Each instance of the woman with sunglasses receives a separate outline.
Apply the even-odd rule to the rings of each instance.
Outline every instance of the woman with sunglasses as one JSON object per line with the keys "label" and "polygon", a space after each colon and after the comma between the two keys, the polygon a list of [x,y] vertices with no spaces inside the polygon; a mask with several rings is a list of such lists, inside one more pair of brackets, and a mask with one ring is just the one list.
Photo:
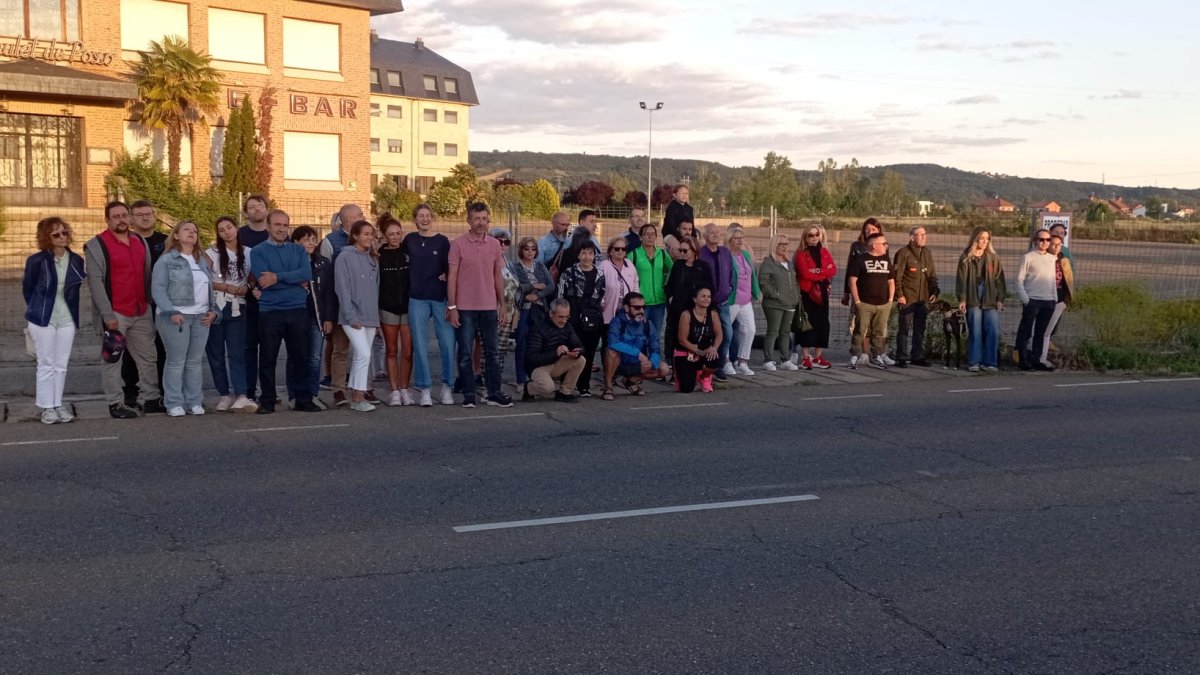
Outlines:
{"label": "woman with sunglasses", "polygon": [[516,310],[518,314],[516,321],[514,356],[517,384],[522,386],[530,379],[525,369],[525,360],[526,342],[531,328],[548,317],[548,303],[555,296],[556,288],[548,269],[538,258],[539,248],[536,238],[526,236],[519,241],[516,258],[508,263],[509,272],[518,283],[518,291],[516,301]]}
{"label": "woman with sunglasses", "polygon": [[711,288],[711,275],[708,264],[699,259],[697,242],[689,237],[680,240],[678,247],[681,258],[673,267],[665,290],[668,302],[666,341],[663,353],[672,354],[677,343],[678,323],[681,316],[691,306],[696,290],[702,287]]}
{"label": "woman with sunglasses", "polygon": [[813,225],[805,229],[804,240],[797,249],[794,261],[800,294],[801,305],[813,329],[797,334],[797,344],[801,351],[799,367],[806,370],[831,368],[831,364],[824,356],[824,350],[828,348],[830,332],[829,310],[830,288],[838,269],[826,244],[826,233],[821,225]]}
{"label": "woman with sunglasses", "polygon": [[[1034,233],[1032,249],[1023,256],[1017,277],[1017,292],[1023,307],[1016,338],[1016,347],[1018,351],[1020,368],[1025,371],[1034,370],[1050,371],[1054,368],[1045,364],[1043,351],[1047,329],[1057,304],[1057,290],[1058,256],[1050,252],[1052,236],[1049,230],[1040,230]],[[1032,331],[1032,344],[1029,339]]]}
{"label": "woman with sunglasses", "polygon": [[799,291],[789,252],[789,237],[785,234],[779,233],[772,238],[769,247],[771,253],[759,266],[759,277],[762,296],[762,306],[767,325],[763,343],[764,361],[763,370],[773,372],[781,368],[788,370],[797,370],[798,366],[788,358],[791,327],[799,299]]}
{"label": "woman with sunglasses", "polygon": [[607,248],[606,257],[599,265],[600,272],[604,276],[606,292],[603,299],[602,308],[605,327],[604,334],[607,335],[607,327],[621,307],[623,300],[628,293],[639,290],[639,277],[634,264],[629,260],[628,239],[622,234],[610,240]]}
{"label": "woman with sunglasses", "polygon": [[59,217],[48,217],[39,221],[37,227],[38,252],[27,258],[22,286],[23,295],[27,308],[25,314],[29,334],[34,343],[37,358],[36,405],[42,409],[41,421],[46,424],[71,422],[75,417],[62,403],[67,367],[79,321],[80,288],[86,276],[83,258],[68,248],[72,240],[70,226]]}

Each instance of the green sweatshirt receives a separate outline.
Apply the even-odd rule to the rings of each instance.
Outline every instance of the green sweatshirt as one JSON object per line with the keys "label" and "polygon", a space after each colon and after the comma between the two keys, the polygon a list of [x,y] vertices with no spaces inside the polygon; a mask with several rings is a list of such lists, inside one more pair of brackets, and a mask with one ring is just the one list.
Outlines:
{"label": "green sweatshirt", "polygon": [[647,305],[661,305],[667,302],[664,287],[674,263],[671,257],[661,248],[655,249],[655,257],[651,260],[643,247],[637,247],[627,254],[629,259],[634,265],[638,276],[640,293],[644,296]]}

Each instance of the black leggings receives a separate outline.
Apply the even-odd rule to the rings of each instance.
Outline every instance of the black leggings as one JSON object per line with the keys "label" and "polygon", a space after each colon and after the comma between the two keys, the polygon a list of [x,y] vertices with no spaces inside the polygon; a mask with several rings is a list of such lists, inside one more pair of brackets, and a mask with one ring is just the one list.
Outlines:
{"label": "black leggings", "polygon": [[698,357],[695,361],[689,360],[687,356],[681,356],[675,355],[673,359],[675,380],[677,390],[682,393],[690,393],[694,391],[697,384],[698,376],[703,368],[712,372],[720,367],[720,359],[704,360]]}
{"label": "black leggings", "polygon": [[810,348],[827,348],[829,344],[830,326],[828,305],[818,304],[812,301],[806,292],[801,297],[803,307],[813,327],[811,331],[796,334],[797,342],[801,347]]}
{"label": "black leggings", "polygon": [[592,376],[592,368],[597,349],[604,331],[584,332],[580,324],[576,324],[575,329],[580,338],[583,345],[583,355],[585,359],[585,366],[583,370],[580,374],[576,385],[576,389],[581,392],[590,391],[590,383]]}

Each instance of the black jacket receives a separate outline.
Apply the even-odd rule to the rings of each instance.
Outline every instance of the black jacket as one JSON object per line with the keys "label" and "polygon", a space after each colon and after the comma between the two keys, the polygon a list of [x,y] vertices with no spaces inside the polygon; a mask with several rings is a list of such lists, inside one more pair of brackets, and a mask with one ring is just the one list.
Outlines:
{"label": "black jacket", "polygon": [[337,322],[338,310],[338,304],[334,286],[334,270],[333,263],[323,256],[316,254],[311,257],[312,280],[310,284],[309,295],[309,311],[320,324],[326,321]]}
{"label": "black jacket", "polygon": [[379,309],[399,315],[408,313],[410,276],[409,274],[410,258],[406,245],[402,242],[398,248],[380,248],[379,253],[379,279],[380,283],[379,302]]}
{"label": "black jacket", "polygon": [[559,357],[557,350],[559,346],[566,346],[568,350],[582,349],[582,343],[570,322],[560,329],[551,319],[547,318],[532,326],[526,340],[526,353],[524,362],[526,373],[530,374],[537,368],[555,363]]}
{"label": "black jacket", "polygon": [[690,203],[683,204],[673,199],[667,206],[664,216],[662,231],[662,238],[669,236],[679,237],[679,224],[682,222],[691,222],[695,224],[693,208]]}

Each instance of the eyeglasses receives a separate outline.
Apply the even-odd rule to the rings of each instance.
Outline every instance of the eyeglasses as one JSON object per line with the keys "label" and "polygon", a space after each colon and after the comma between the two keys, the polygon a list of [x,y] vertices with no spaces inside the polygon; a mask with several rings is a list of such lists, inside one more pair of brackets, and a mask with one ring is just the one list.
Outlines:
{"label": "eyeglasses", "polygon": [[634,311],[644,311],[646,307],[645,305],[630,305],[630,309]]}

